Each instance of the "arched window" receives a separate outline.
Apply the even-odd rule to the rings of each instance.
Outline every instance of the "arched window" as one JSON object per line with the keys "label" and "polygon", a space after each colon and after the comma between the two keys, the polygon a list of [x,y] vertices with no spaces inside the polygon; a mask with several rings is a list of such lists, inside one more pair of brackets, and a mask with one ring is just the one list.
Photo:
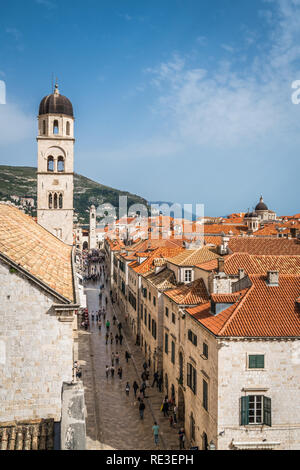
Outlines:
{"label": "arched window", "polygon": [[172,400],[175,400],[175,388],[173,384],[172,383],[171,390],[171,396]]}
{"label": "arched window", "polygon": [[59,195],[59,209],[62,209],[63,207],[63,197],[61,193]]}
{"label": "arched window", "polygon": [[168,376],[169,375],[165,374],[165,389],[168,395]]}
{"label": "arched window", "polygon": [[70,135],[70,124],[68,121],[66,124],[66,135]]}
{"label": "arched window", "polygon": [[47,171],[49,171],[53,172],[54,170],[54,160],[52,156],[49,156],[47,160]]}
{"label": "arched window", "polygon": [[57,209],[58,201],[57,193],[54,193],[54,199],[53,197],[54,201],[54,205],[53,203],[54,209]]}
{"label": "arched window", "polygon": [[61,155],[59,158],[58,156],[57,167],[57,171],[60,172],[64,172],[64,159]]}
{"label": "arched window", "polygon": [[48,199],[48,203],[49,209],[52,209],[53,205],[53,198],[52,193],[50,193]]}
{"label": "arched window", "polygon": [[43,120],[43,124],[42,131],[45,136],[46,133],[46,122],[47,121]]}
{"label": "arched window", "polygon": [[59,125],[57,120],[56,119],[53,123],[53,134],[58,134],[59,130]]}

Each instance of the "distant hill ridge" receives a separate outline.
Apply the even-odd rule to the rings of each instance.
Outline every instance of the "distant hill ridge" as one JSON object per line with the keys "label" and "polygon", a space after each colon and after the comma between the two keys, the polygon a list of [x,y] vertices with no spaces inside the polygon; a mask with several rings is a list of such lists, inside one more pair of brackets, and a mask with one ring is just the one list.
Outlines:
{"label": "distant hill ridge", "polygon": [[[104,185],[94,181],[84,176],[74,173],[74,208],[79,217],[79,221],[83,223],[88,223],[89,219],[89,207],[93,204],[96,206],[105,203],[109,203],[118,209],[119,201],[119,196],[127,196],[128,200],[128,207],[138,203],[148,206],[147,201],[143,198],[125,191],[121,191]],[[14,166],[0,165],[0,200],[10,200],[13,195],[21,197],[33,197],[36,202],[37,192],[37,168],[24,166]]]}

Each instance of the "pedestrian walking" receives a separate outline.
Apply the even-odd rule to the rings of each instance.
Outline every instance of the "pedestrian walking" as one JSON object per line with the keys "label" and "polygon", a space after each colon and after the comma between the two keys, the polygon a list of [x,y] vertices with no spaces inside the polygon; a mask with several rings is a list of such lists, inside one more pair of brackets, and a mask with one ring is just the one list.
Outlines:
{"label": "pedestrian walking", "polygon": [[112,352],[111,357],[111,363],[113,367],[114,365],[114,361],[115,357],[114,356],[114,352]]}
{"label": "pedestrian walking", "polygon": [[99,318],[98,325],[99,331],[101,331],[102,323],[100,319]]}
{"label": "pedestrian walking", "polygon": [[145,405],[142,399],[140,402],[139,408],[140,418],[141,419],[143,420],[144,419],[144,415]]}
{"label": "pedestrian walking", "polygon": [[174,419],[173,421],[173,417],[171,414],[169,418],[170,427],[173,427]]}
{"label": "pedestrian walking", "polygon": [[106,336],[106,346],[108,343],[109,335],[107,331]]}
{"label": "pedestrian walking", "polygon": [[155,383],[156,384],[158,388],[158,383],[159,375],[157,371],[154,373],[154,377],[153,381],[152,386],[153,388]]}
{"label": "pedestrian walking", "polygon": [[113,325],[117,324],[116,323],[116,317],[114,313],[113,318]]}
{"label": "pedestrian walking", "polygon": [[92,314],[92,321],[94,321],[94,311]]}
{"label": "pedestrian walking", "polygon": [[109,376],[109,372],[110,370],[108,365],[106,365],[106,376],[107,380]]}
{"label": "pedestrian walking", "polygon": [[116,364],[119,364],[119,354],[117,351],[115,355]]}
{"label": "pedestrian walking", "polygon": [[116,345],[117,345],[119,340],[119,336],[117,332],[115,336]]}
{"label": "pedestrian walking", "polygon": [[119,337],[120,346],[121,344],[122,346],[123,336],[120,332]]}
{"label": "pedestrian walking", "polygon": [[133,385],[134,395],[136,399],[136,394],[139,387],[136,381],[134,381]]}
{"label": "pedestrian walking", "polygon": [[174,402],[173,415],[174,419],[174,423],[177,424],[177,413],[178,409],[176,404]]}
{"label": "pedestrian walking", "polygon": [[118,324],[119,333],[121,333],[122,325],[122,324],[120,321]]}
{"label": "pedestrian walking", "polygon": [[118,370],[118,372],[117,372],[121,381],[122,378],[122,367],[119,367]]}
{"label": "pedestrian walking", "polygon": [[110,328],[110,323],[108,319],[106,322],[106,328],[108,332]]}
{"label": "pedestrian walking", "polygon": [[179,433],[178,431],[179,439],[179,444],[180,450],[185,449],[185,433],[184,428],[180,428]]}
{"label": "pedestrian walking", "polygon": [[128,363],[128,359],[131,357],[129,352],[126,350],[125,355],[126,362]]}
{"label": "pedestrian walking", "polygon": [[147,368],[147,362],[145,361],[143,365],[143,368],[145,372]]}
{"label": "pedestrian walking", "polygon": [[112,345],[113,343],[113,335],[114,334],[110,333],[110,339]]}
{"label": "pedestrian walking", "polygon": [[111,374],[112,379],[114,376],[115,369],[114,366],[111,366],[110,370]]}
{"label": "pedestrian walking", "polygon": [[130,386],[128,382],[127,381],[125,388],[126,395],[129,396]]}
{"label": "pedestrian walking", "polygon": [[162,392],[162,388],[163,380],[162,374],[160,374],[158,380],[158,384],[159,392]]}
{"label": "pedestrian walking", "polygon": [[164,417],[169,416],[168,411],[169,407],[168,398],[166,395],[163,401],[162,408],[163,414],[164,412]]}
{"label": "pedestrian walking", "polygon": [[154,439],[155,445],[158,445],[159,441],[159,426],[155,420],[153,427],[152,428],[154,436]]}

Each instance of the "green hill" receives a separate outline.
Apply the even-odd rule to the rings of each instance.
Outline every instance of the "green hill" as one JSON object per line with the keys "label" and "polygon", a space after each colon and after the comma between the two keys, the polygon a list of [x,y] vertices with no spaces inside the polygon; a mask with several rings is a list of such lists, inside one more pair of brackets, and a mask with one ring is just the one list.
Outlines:
{"label": "green hill", "polygon": [[[74,173],[74,208],[80,222],[83,223],[88,223],[89,217],[89,208],[93,203],[96,207],[100,204],[109,203],[118,209],[119,201],[119,196],[127,196],[128,200],[128,207],[137,203],[147,205],[147,201],[139,196],[103,185],[81,175]],[[36,204],[37,188],[37,183],[36,168],[32,167],[10,166],[0,165],[0,200],[12,200],[10,196],[29,197],[33,197]],[[35,210],[26,209],[31,215],[35,215]]]}

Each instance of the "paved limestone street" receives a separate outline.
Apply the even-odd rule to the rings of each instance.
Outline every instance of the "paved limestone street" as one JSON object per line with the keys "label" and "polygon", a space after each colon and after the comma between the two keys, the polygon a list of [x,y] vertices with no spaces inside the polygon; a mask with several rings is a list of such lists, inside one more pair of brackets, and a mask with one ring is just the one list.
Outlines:
{"label": "paved limestone street", "polygon": [[[178,427],[171,428],[168,418],[164,418],[160,408],[164,395],[155,387],[149,387],[146,391],[145,408],[144,420],[140,419],[138,407],[139,402],[135,400],[132,385],[135,379],[140,386],[142,381],[141,376],[144,359],[141,351],[134,343],[132,336],[122,313],[114,303],[113,307],[110,302],[108,288],[102,296],[103,307],[105,302],[105,295],[108,299],[108,303],[106,319],[110,320],[113,337],[117,332],[117,326],[113,325],[113,312],[122,323],[124,340],[122,346],[114,344],[105,344],[106,327],[102,316],[102,328],[100,332],[96,321],[92,322],[90,317],[90,327],[88,331],[81,330],[79,334],[79,363],[82,369],[82,377],[85,390],[85,397],[87,412],[86,424],[87,428],[87,449],[145,450],[162,449],[178,449]],[[100,285],[105,283],[103,278],[98,282],[89,282],[85,288],[89,313],[99,311],[99,299]],[[106,379],[105,365],[111,366],[111,351],[119,352],[120,358],[120,364],[123,369],[123,376],[121,380],[117,374],[118,365],[115,364],[115,375]],[[154,419],[158,422],[160,429],[159,445],[155,447],[152,429]],[[132,356],[127,365],[125,358],[126,349],[130,352]],[[124,392],[127,380],[131,386],[129,396]]]}

